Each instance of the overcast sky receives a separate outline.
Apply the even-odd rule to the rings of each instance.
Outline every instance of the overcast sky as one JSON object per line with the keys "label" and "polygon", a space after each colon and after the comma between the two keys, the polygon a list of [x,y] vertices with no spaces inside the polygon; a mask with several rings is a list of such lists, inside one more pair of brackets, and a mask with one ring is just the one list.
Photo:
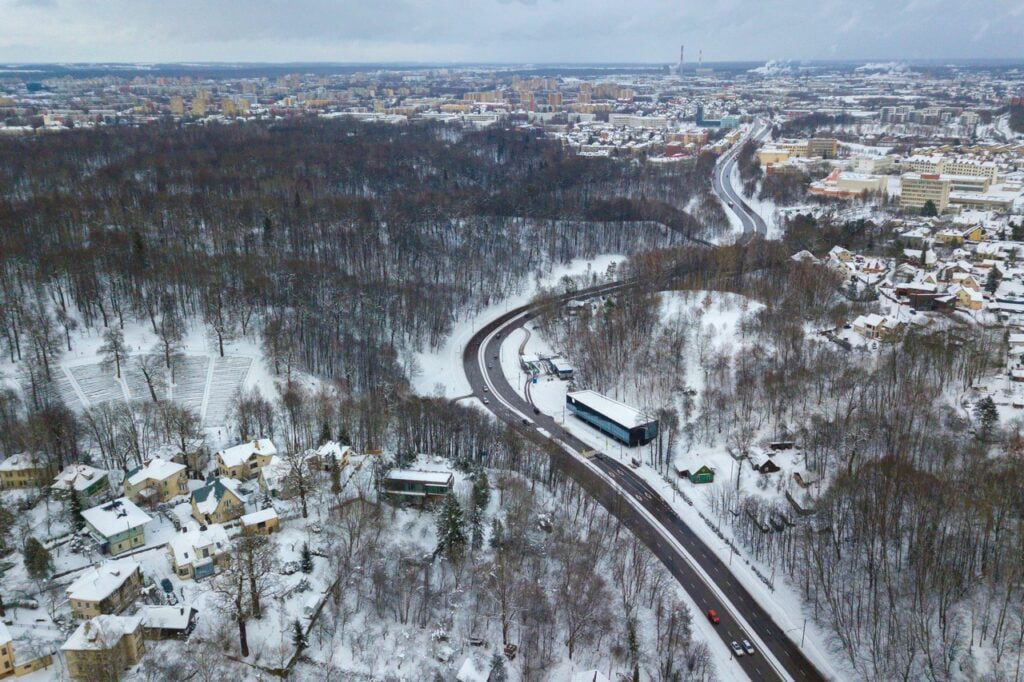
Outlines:
{"label": "overcast sky", "polygon": [[10,62],[95,61],[195,61],[670,62],[676,60],[680,43],[686,44],[687,61],[695,61],[700,48],[706,61],[790,59],[1024,58],[1024,0],[665,0],[0,0],[0,60]]}

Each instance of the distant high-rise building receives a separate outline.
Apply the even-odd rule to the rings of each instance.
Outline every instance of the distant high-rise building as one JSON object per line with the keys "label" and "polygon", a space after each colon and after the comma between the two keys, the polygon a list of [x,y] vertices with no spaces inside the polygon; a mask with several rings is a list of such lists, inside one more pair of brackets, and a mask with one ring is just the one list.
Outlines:
{"label": "distant high-rise building", "polygon": [[171,96],[169,107],[171,114],[177,116],[183,116],[185,112],[185,107],[183,98],[180,96]]}
{"label": "distant high-rise building", "polygon": [[677,67],[677,73],[680,77],[683,75],[684,63],[684,45],[680,45],[680,52],[679,61]]}

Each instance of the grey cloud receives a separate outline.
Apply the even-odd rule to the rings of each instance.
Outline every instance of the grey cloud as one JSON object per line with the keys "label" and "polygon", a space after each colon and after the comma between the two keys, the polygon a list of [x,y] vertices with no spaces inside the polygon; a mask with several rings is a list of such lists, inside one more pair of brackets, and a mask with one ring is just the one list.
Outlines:
{"label": "grey cloud", "polygon": [[853,3],[830,0],[726,0],[698,3],[687,0],[123,0],[0,0],[0,59],[21,61],[98,60],[240,60],[263,61],[341,60],[348,61],[672,61],[681,42],[694,57],[701,48],[707,60],[923,57],[1018,57],[1021,3],[1002,0],[906,0],[863,0]]}

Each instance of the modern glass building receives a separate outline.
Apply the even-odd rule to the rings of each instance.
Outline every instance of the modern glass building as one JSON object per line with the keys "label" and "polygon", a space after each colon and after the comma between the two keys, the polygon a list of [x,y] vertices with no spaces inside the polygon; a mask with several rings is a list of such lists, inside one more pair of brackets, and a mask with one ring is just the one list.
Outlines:
{"label": "modern glass building", "polygon": [[658,432],[658,421],[637,409],[591,390],[569,392],[566,397],[566,407],[573,415],[622,443],[631,447],[648,443],[656,437]]}

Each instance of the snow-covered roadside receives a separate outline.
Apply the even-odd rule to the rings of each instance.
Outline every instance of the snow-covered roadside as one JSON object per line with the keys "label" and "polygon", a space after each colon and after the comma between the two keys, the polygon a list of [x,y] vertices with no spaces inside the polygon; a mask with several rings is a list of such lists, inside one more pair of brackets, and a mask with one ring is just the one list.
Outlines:
{"label": "snow-covered roadside", "polygon": [[[733,485],[731,464],[740,467],[722,447],[713,448],[701,447],[700,462],[709,464],[719,474],[717,482],[697,487],[685,481],[680,485],[693,504],[688,504],[674,486],[653,469],[644,465],[637,470],[710,548],[725,557],[729,551],[728,544],[700,517],[712,518],[707,492],[716,486]],[[804,624],[803,608],[799,593],[776,574],[774,581],[775,589],[771,591],[759,576],[772,576],[773,569],[739,552],[728,562],[733,573],[782,629],[799,644]],[[646,449],[623,446],[570,415],[564,409],[567,383],[543,374],[535,384],[530,384],[530,397],[540,410],[555,417],[567,429],[590,446],[626,463]],[[827,633],[807,619],[803,645],[804,654],[827,675],[835,679],[853,679],[856,675],[829,653]],[[734,295],[711,293],[712,303],[703,316],[704,325],[713,325],[718,331],[716,342],[735,338],[741,315]],[[518,330],[508,336],[502,346],[500,361],[507,380],[523,395],[527,377],[520,367],[518,352],[527,332]],[[530,335],[525,345],[525,352],[545,356],[553,353],[549,343],[530,328]],[[687,302],[679,296],[663,294],[663,316],[677,314]],[[750,494],[757,494],[755,476],[741,476],[742,488]],[[703,392],[701,372],[691,371],[687,377],[689,385]],[[723,646],[725,658],[716,655],[716,663],[722,671],[736,667],[729,663],[730,652]],[[719,531],[735,547],[741,546],[729,528],[723,526]],[[694,292],[689,299],[695,304],[701,300],[702,292]],[[704,633],[709,643],[719,639],[714,632]],[[760,305],[750,302],[750,310]],[[780,459],[785,471],[790,467]],[[702,612],[691,605],[697,615]]]}
{"label": "snow-covered roadside", "polygon": [[[525,285],[522,291],[504,300],[495,303],[471,317],[457,322],[442,347],[435,351],[420,352],[414,355],[415,366],[410,370],[412,387],[417,394],[450,398],[464,396],[470,393],[470,387],[462,368],[462,352],[467,342],[480,327],[508,310],[528,303],[538,291],[538,279],[532,277]],[[614,254],[604,254],[591,259],[576,259],[568,263],[556,266],[539,281],[539,286],[545,287],[555,284],[562,278],[592,273],[603,275],[612,263],[620,263],[626,260],[626,256]]]}
{"label": "snow-covered roadside", "polygon": [[762,217],[767,227],[766,239],[779,239],[782,235],[782,230],[779,224],[776,205],[773,201],[762,200],[755,196],[749,197],[742,193],[743,184],[740,178],[739,167],[735,164],[730,175],[730,182],[750,209]]}

